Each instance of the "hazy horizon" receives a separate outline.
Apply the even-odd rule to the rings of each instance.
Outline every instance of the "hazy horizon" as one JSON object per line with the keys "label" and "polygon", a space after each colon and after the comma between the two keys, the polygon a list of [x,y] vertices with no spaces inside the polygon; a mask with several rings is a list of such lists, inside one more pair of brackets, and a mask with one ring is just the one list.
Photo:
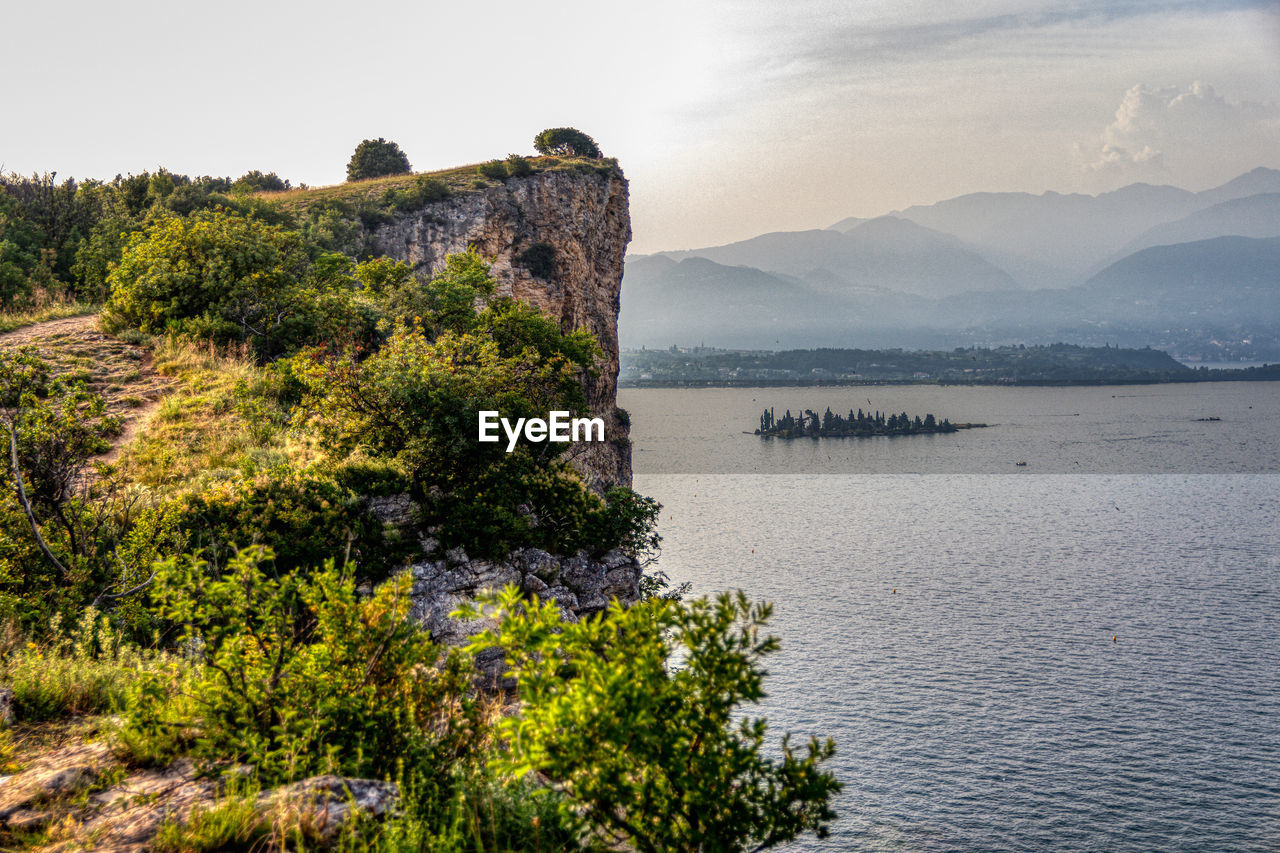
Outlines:
{"label": "hazy horizon", "polygon": [[804,1],[786,5],[726,0],[694,7],[665,0],[640,7],[565,2],[541,9],[501,2],[483,5],[373,3],[358,10],[325,2],[295,8],[238,2],[190,10],[137,0],[113,3],[60,2],[7,10],[8,46],[0,65],[13,86],[0,143],[0,168],[99,179],[163,166],[177,172],[236,176],[254,168],[313,185],[338,183],[355,143],[379,135],[399,142],[418,171],[530,151],[532,136],[545,126],[573,125],[593,135],[607,154],[619,158],[631,182],[636,254],[721,244],[773,231],[821,228],[847,216],[869,217],[978,191],[1101,193],[1138,181],[1202,191],[1259,166],[1280,168],[1280,9],[1270,2],[984,0],[975,4]]}

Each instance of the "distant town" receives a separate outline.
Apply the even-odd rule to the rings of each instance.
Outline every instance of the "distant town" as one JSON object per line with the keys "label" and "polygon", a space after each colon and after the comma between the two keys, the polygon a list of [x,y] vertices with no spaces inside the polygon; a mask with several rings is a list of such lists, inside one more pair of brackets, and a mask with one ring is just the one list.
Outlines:
{"label": "distant town", "polygon": [[770,351],[721,349],[698,346],[622,351],[619,385],[623,387],[709,387],[900,383],[1034,385],[1079,385],[1280,379],[1280,364],[1227,369],[1191,368],[1159,350],[1055,344],[1051,345],[959,348],[947,351],[832,349]]}

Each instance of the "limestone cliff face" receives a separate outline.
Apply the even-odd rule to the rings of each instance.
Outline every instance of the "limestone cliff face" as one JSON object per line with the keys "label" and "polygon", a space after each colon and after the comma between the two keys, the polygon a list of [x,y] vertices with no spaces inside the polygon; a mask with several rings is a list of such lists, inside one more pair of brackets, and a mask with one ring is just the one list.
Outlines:
{"label": "limestone cliff face", "polygon": [[[378,226],[368,235],[373,252],[402,260],[427,273],[442,269],[445,257],[473,246],[491,262],[499,294],[513,296],[535,305],[558,320],[566,331],[583,327],[596,335],[605,354],[598,376],[587,379],[587,398],[592,412],[606,420],[606,442],[573,446],[573,459],[596,489],[632,483],[628,421],[616,409],[616,393],[619,358],[617,322],[624,253],[631,236],[627,181],[617,169],[598,171],[545,171],[432,203],[419,210],[397,214],[392,221]],[[540,269],[536,276],[521,256],[538,243],[554,247],[554,269]]]}

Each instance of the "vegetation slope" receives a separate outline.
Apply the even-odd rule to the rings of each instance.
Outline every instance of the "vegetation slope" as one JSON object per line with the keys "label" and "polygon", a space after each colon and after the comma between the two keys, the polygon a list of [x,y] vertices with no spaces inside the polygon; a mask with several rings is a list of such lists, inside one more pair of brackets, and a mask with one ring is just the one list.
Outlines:
{"label": "vegetation slope", "polygon": [[[402,569],[427,533],[469,553],[497,557],[524,545],[564,554],[621,549],[642,562],[657,548],[656,503],[622,488],[599,496],[546,445],[522,441],[515,450],[475,442],[476,411],[495,408],[512,418],[584,406],[582,383],[599,359],[598,343],[519,302],[496,298],[485,258],[463,252],[430,278],[360,247],[353,224],[541,169],[617,169],[616,164],[564,151],[553,157],[499,161],[431,175],[402,175],[313,190],[279,190],[280,178],[255,171],[236,181],[159,172],[88,183],[8,176],[0,180],[0,307],[18,325],[102,305],[98,316],[0,337],[0,423],[9,461],[0,471],[0,765],[23,781],[0,792],[0,842],[7,848],[92,847],[114,837],[104,821],[110,793],[185,769],[206,800],[156,818],[140,845],[175,850],[330,847],[380,850],[763,849],[809,831],[826,834],[836,782],[823,768],[831,742],[764,752],[766,724],[736,710],[762,697],[763,661],[778,645],[765,631],[770,608],[735,595],[685,602],[652,576],[646,602],[566,623],[559,608],[509,587],[481,605],[493,627],[464,648],[443,648],[407,617],[413,577]],[[330,778],[353,799],[360,785],[394,785],[395,813],[366,809],[328,835],[297,810],[262,810],[266,793]],[[511,708],[475,685],[473,657],[498,650],[518,690]],[[414,508],[411,526],[386,526],[370,509],[370,496],[401,495]],[[54,745],[90,761],[92,772],[48,772]],[[34,778],[80,781],[33,794]]]}

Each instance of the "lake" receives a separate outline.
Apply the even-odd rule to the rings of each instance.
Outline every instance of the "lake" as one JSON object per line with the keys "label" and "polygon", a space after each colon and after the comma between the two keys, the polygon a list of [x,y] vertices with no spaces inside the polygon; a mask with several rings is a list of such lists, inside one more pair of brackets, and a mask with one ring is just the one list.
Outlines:
{"label": "lake", "polygon": [[[1275,851],[1280,841],[1280,383],[1224,383],[1210,385],[1043,389],[910,387],[771,389],[623,390],[619,403],[632,412],[636,489],[664,503],[662,569],[700,594],[737,588],[777,604],[772,627],[784,649],[770,661],[769,697],[759,709],[780,733],[831,735],[839,749],[833,768],[845,785],[832,840],[799,842],[793,848],[922,851]],[[873,409],[991,423],[989,428],[936,436],[778,441],[749,436],[766,404],[778,411]]]}

